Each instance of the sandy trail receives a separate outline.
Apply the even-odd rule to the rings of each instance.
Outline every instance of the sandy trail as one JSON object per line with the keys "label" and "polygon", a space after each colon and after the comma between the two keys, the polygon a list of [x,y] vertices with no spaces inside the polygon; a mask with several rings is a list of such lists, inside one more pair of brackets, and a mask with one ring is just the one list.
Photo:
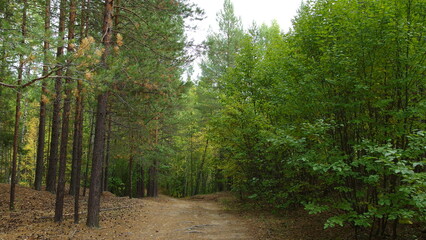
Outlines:
{"label": "sandy trail", "polygon": [[133,231],[130,231],[128,237],[131,239],[224,239],[243,239],[247,240],[252,239],[249,233],[249,226],[239,217],[228,213],[219,206],[218,203],[211,201],[199,201],[175,199],[163,196],[157,199],[150,199],[144,200],[145,205],[140,213],[140,225],[132,227]]}
{"label": "sandy trail", "polygon": [[254,235],[258,235],[258,226],[247,218],[239,216],[238,212],[225,210],[217,200],[233,199],[229,194],[216,194],[195,196],[192,200],[171,198],[163,195],[157,198],[130,199],[126,197],[117,197],[108,192],[104,192],[101,201],[100,228],[88,228],[85,223],[87,208],[87,196],[80,199],[81,213],[81,220],[79,224],[73,224],[73,196],[65,195],[65,220],[61,223],[55,223],[52,218],[54,214],[55,194],[43,191],[36,191],[26,187],[17,187],[18,198],[16,202],[17,210],[13,212],[8,211],[8,193],[9,185],[0,183],[0,240],[23,239],[68,239],[85,240],[94,239],[98,240],[127,239],[131,240],[135,239],[142,240],[159,239],[157,240],[202,239],[222,240],[230,239],[234,240],[242,239],[246,240],[255,239]]}

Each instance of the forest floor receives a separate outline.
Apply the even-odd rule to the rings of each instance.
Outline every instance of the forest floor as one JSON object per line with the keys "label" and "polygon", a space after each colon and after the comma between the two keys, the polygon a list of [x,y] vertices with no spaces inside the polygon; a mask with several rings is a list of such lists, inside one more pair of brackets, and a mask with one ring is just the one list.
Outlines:
{"label": "forest floor", "polygon": [[10,185],[0,183],[0,240],[19,239],[162,239],[219,239],[223,240],[230,239],[280,239],[284,240],[333,239],[344,239],[346,229],[322,230],[323,218],[309,215],[303,210],[289,212],[287,217],[279,218],[263,212],[254,210],[250,211],[237,210],[232,207],[235,200],[230,193],[221,193],[197,196],[187,199],[177,199],[164,196],[157,198],[131,199],[127,197],[117,197],[107,191],[103,193],[101,208],[101,227],[97,229],[86,228],[85,224],[87,197],[81,197],[81,224],[73,224],[73,200],[71,196],[65,196],[65,220],[60,224],[53,222],[55,195],[45,191],[36,191],[29,188],[17,186],[16,199],[16,211],[8,212],[9,189]]}

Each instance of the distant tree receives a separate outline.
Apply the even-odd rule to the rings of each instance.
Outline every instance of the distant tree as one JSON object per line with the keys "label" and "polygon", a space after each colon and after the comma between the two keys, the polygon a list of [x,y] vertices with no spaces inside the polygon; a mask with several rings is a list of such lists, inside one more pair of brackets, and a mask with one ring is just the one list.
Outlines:
{"label": "distant tree", "polygon": [[219,31],[216,33],[212,33],[207,36],[207,40],[205,42],[207,48],[204,59],[201,64],[202,75],[200,77],[200,82],[210,87],[219,87],[219,80],[226,72],[228,68],[234,66],[235,58],[235,54],[239,48],[239,43],[243,35],[243,29],[241,19],[235,15],[233,3],[229,0],[224,0],[223,8],[217,15],[217,22],[219,26]]}

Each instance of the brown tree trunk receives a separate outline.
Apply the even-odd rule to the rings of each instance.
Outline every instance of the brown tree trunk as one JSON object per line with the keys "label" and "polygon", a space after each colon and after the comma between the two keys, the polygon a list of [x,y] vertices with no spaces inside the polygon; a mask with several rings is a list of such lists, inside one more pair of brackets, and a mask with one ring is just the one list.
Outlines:
{"label": "brown tree trunk", "polygon": [[81,171],[82,153],[83,131],[83,101],[82,90],[83,86],[81,82],[79,82],[77,88],[76,105],[75,124],[74,131],[73,154],[73,182],[72,186],[74,198],[74,223],[79,223],[79,199],[80,189]]}
{"label": "brown tree trunk", "polygon": [[[81,172],[81,168],[83,148],[83,126],[84,118],[83,114],[84,106],[83,85],[83,81],[77,81],[76,106],[75,114],[74,131],[73,141],[72,164],[72,170],[70,190],[70,195],[74,195],[74,223],[77,224],[79,223],[79,198],[80,192]],[[86,0],[83,0],[81,7],[82,11],[81,22],[81,26],[83,26],[81,30],[81,37],[83,37],[85,22],[86,14]]]}
{"label": "brown tree trunk", "polygon": [[[81,162],[82,152],[83,130],[83,111],[84,107],[83,84],[83,80],[78,80],[77,82],[76,103],[75,108],[74,131],[73,142],[72,159],[71,176],[69,194],[75,196],[76,189],[80,187],[81,176],[78,176],[78,180],[76,175],[81,174]],[[80,38],[82,39],[86,37],[85,33],[87,17],[87,8],[86,1],[88,0],[82,0],[81,3],[80,29]],[[89,146],[90,148],[90,141]],[[78,210],[77,213],[78,216]]]}
{"label": "brown tree trunk", "polygon": [[[47,97],[47,85],[46,81],[43,81],[42,86],[42,94],[40,102],[39,128],[37,152],[36,165],[35,179],[34,186],[35,190],[41,190],[43,172],[44,158],[45,135],[46,115],[46,102],[45,98]],[[48,54],[50,43],[48,39],[50,30],[50,4],[51,4],[50,0],[46,0],[45,5],[45,34],[44,47],[43,76],[48,74]]]}
{"label": "brown tree trunk", "polygon": [[[90,227],[99,227],[99,216],[100,204],[101,188],[102,166],[104,147],[106,113],[108,102],[108,92],[103,92],[98,97],[98,103],[96,121],[95,138],[93,152],[92,168],[90,190],[89,195],[87,220],[86,225]],[[103,30],[103,45],[106,47],[102,57],[102,62],[105,68],[108,68],[106,61],[110,51],[112,35],[112,28],[113,4],[113,0],[105,0],[105,6]]]}
{"label": "brown tree trunk", "polygon": [[78,175],[81,170],[81,161],[82,149],[79,148],[82,146],[83,136],[83,98],[82,94],[83,84],[80,80],[77,84],[76,101],[75,107],[74,128],[73,142],[72,155],[72,159],[71,176],[69,194],[74,196],[76,192],[76,189],[80,187],[80,180]]}
{"label": "brown tree trunk", "polygon": [[152,166],[150,166],[148,174],[148,179],[147,196],[150,197],[158,197],[158,189],[157,170],[157,166],[158,162],[155,160]]}
{"label": "brown tree trunk", "polygon": [[[56,190],[56,182],[57,170],[58,156],[58,152],[60,133],[61,121],[60,116],[61,104],[62,78],[57,78],[55,82],[55,99],[53,104],[52,131],[50,148],[49,163],[47,176],[46,183],[46,190],[55,194]],[[61,0],[60,4],[60,8],[59,27],[58,34],[61,39],[64,40],[65,22],[66,0]],[[57,49],[57,59],[59,59],[63,56],[64,52],[64,46],[60,45]],[[59,69],[56,74],[60,77],[62,75],[62,71],[63,70]]]}
{"label": "brown tree trunk", "polygon": [[101,191],[102,169],[103,152],[104,146],[105,127],[106,113],[106,109],[108,97],[108,93],[103,93],[98,96],[98,101],[96,121],[95,136],[94,143],[92,164],[91,177],[88,207],[87,226],[92,227],[99,227],[99,216]]}
{"label": "brown tree trunk", "polygon": [[144,182],[145,177],[144,174],[145,176],[143,165],[144,164],[140,163],[139,168],[139,175],[137,181],[137,193],[136,191],[137,196],[135,197],[139,198],[143,198],[145,195],[145,180]]}
{"label": "brown tree trunk", "polygon": [[[21,112],[21,107],[20,103],[22,97],[21,88],[18,88],[17,90],[16,101],[15,120],[14,133],[13,144],[12,167],[11,175],[10,196],[9,208],[12,212],[15,208],[14,202],[15,200],[15,186],[17,181],[16,177],[17,167],[17,162],[19,139],[19,124]],[[27,11],[28,4],[27,0],[23,0],[24,5],[22,12],[22,22],[21,29],[23,38],[25,39],[26,35],[26,31]],[[22,83],[23,74],[24,66],[24,58],[22,54],[20,54],[19,58],[18,77],[18,81],[17,85],[20,86]],[[26,44],[24,39],[21,44]]]}
{"label": "brown tree trunk", "polygon": [[133,150],[132,148],[130,155],[129,162],[129,183],[128,190],[129,198],[132,198],[133,188],[133,177],[132,179],[133,173],[133,163],[134,159]]}
{"label": "brown tree trunk", "polygon": [[148,175],[147,192],[147,197],[154,197],[154,180],[155,170],[153,166],[150,166],[148,170]]}
{"label": "brown tree trunk", "polygon": [[209,141],[207,138],[204,150],[201,161],[200,168],[198,170],[196,179],[195,184],[196,184],[195,187],[193,194],[194,195],[200,194],[199,193],[200,184],[202,181],[202,174],[205,162],[206,156]]}
{"label": "brown tree trunk", "polygon": [[[56,198],[55,211],[55,222],[61,222],[63,219],[63,210],[65,190],[65,179],[68,148],[69,122],[71,106],[72,97],[71,80],[70,80],[73,71],[69,68],[67,69],[65,91],[66,96],[64,100],[63,115],[62,130],[60,152],[59,167],[58,182]],[[68,43],[67,52],[71,55],[74,50],[73,45],[73,41],[75,37],[75,31],[74,27],[76,19],[76,0],[70,0],[69,22],[68,29]]]}
{"label": "brown tree trunk", "polygon": [[[70,189],[70,195],[74,195],[74,222],[75,224],[79,223],[79,200],[80,192],[81,172],[81,168],[83,152],[83,136],[84,112],[84,107],[83,82],[79,80],[77,83],[76,104],[75,117],[73,142],[72,165],[72,169]],[[86,4],[86,0],[81,1],[80,36],[81,40],[82,39],[87,36],[87,10],[88,4]],[[92,132],[92,123],[91,126],[91,130],[89,140],[89,142],[91,138]],[[89,143],[89,147],[88,156],[90,155],[90,141]]]}
{"label": "brown tree trunk", "polygon": [[104,170],[103,189],[104,191],[108,191],[108,174],[110,153],[110,149],[111,131],[111,124],[112,118],[111,111],[108,111],[108,123],[106,147],[105,165]]}
{"label": "brown tree trunk", "polygon": [[92,146],[94,141],[93,138],[94,133],[93,135],[94,123],[95,115],[96,114],[92,113],[92,117],[90,119],[90,131],[88,143],[88,147],[86,163],[85,169],[84,180],[83,187],[84,185],[83,196],[86,196],[86,192],[88,180],[88,176],[89,168],[90,157],[92,153]]}

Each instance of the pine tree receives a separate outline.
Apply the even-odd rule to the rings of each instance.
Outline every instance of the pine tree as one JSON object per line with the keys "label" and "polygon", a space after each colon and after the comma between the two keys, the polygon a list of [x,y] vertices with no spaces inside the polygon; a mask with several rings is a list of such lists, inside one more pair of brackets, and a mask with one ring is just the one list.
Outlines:
{"label": "pine tree", "polygon": [[[104,147],[106,113],[108,102],[108,92],[104,91],[97,96],[97,110],[96,121],[95,136],[93,152],[92,168],[88,207],[87,226],[92,227],[99,227],[99,221],[100,199],[102,191],[101,186],[102,188],[102,166]],[[105,50],[102,56],[102,63],[104,68],[108,69],[107,59],[110,54],[112,37],[113,17],[113,12],[114,0],[105,0],[105,6],[103,31],[103,37],[102,42],[105,48]]]}
{"label": "pine tree", "polygon": [[[38,139],[37,152],[36,169],[34,187],[37,190],[41,190],[42,180],[43,176],[44,160],[45,132],[46,124],[46,112],[47,90],[47,85],[46,81],[43,81],[41,89],[42,93],[40,101],[40,107],[39,126]],[[45,22],[44,29],[45,33],[44,38],[44,43],[43,52],[44,56],[43,63],[43,71],[42,75],[47,75],[49,70],[48,67],[49,62],[48,57],[49,53],[48,52],[50,47],[49,34],[51,28],[50,23],[51,8],[51,4],[50,0],[45,0],[45,14],[44,18]]]}
{"label": "pine tree", "polygon": [[[17,172],[17,163],[19,143],[19,131],[21,112],[21,101],[22,95],[21,91],[22,91],[21,87],[23,79],[24,63],[24,58],[23,54],[19,54],[18,78],[17,85],[18,87],[16,97],[15,122],[13,142],[13,153],[12,162],[11,179],[10,198],[9,207],[10,211],[15,210],[15,189],[17,182],[16,178]],[[21,31],[22,37],[22,44],[25,44],[25,38],[27,34],[27,12],[28,4],[27,0],[23,0],[22,17]]]}

